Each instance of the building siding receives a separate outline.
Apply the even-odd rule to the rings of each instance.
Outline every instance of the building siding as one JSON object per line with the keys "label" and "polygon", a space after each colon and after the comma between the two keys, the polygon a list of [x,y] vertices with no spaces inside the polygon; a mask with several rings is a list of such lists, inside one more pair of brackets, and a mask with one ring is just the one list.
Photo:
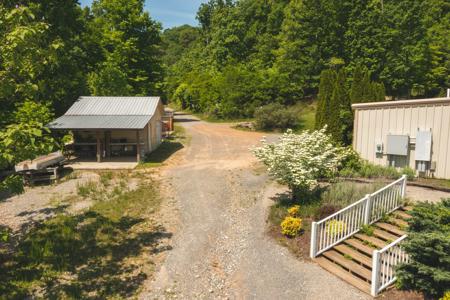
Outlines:
{"label": "building siding", "polygon": [[[426,174],[439,178],[450,178],[450,155],[448,149],[450,149],[450,99],[446,102],[433,102],[421,104],[407,103],[403,103],[397,106],[391,103],[385,107],[383,104],[364,107],[363,105],[355,108],[354,136],[353,145],[354,149],[365,159],[379,165],[389,165],[388,157],[385,153],[388,134],[393,134],[410,135],[410,140],[409,153],[403,163],[416,170],[415,151],[415,141],[417,130],[431,130],[432,136],[431,161],[436,163],[436,168],[434,172]],[[384,147],[383,155],[377,155],[375,149],[377,143],[383,143]]]}

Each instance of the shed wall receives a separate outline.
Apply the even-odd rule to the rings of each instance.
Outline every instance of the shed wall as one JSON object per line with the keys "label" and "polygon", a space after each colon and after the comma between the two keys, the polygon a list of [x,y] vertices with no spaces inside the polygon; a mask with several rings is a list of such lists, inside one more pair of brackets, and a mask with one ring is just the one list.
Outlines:
{"label": "shed wall", "polygon": [[[427,175],[433,175],[439,178],[450,178],[450,154],[448,150],[450,147],[450,105],[447,103],[435,103],[437,104],[387,106],[385,107],[381,106],[368,108],[359,108],[355,110],[355,117],[353,147],[363,158],[380,165],[388,165],[388,156],[385,152],[388,134],[410,135],[410,150],[402,165],[407,165],[416,170],[415,153],[415,141],[417,130],[431,130],[432,134],[431,161],[436,162],[436,168],[434,172]],[[378,143],[383,143],[384,147],[383,155],[377,155],[375,150]]]}

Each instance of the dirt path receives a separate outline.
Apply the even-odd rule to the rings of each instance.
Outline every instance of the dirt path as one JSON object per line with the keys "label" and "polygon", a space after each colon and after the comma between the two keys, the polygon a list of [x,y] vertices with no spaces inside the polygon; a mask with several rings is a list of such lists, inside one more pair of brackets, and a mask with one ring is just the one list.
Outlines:
{"label": "dirt path", "polygon": [[183,159],[177,160],[177,165],[166,169],[162,175],[170,180],[174,193],[175,200],[180,212],[180,227],[173,243],[173,248],[154,280],[141,295],[140,299],[162,299],[166,298],[199,299],[367,299],[367,296],[328,273],[313,263],[299,261],[265,234],[267,208],[271,203],[270,198],[283,189],[270,183],[265,175],[258,175],[253,171],[255,162],[248,148],[258,144],[262,134],[234,130],[223,124],[213,124],[194,121],[189,116],[183,116],[183,124],[192,138],[191,143],[184,151]]}

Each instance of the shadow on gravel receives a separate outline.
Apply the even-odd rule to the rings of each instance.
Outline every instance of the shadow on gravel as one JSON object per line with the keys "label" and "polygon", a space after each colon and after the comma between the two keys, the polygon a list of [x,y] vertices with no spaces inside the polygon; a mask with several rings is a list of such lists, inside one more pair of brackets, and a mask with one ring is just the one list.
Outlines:
{"label": "shadow on gravel", "polygon": [[201,120],[190,118],[175,118],[175,122],[178,123],[183,123],[194,122],[198,122]]}
{"label": "shadow on gravel", "polygon": [[[13,254],[0,253],[0,294],[9,299],[25,299],[33,297],[48,299],[103,299],[108,298],[121,299],[133,296],[147,278],[141,267],[144,262],[139,257],[143,252],[156,253],[167,251],[170,247],[158,245],[161,239],[169,238],[173,235],[160,226],[151,228],[143,219],[128,217],[123,217],[117,220],[111,219],[93,211],[89,211],[80,215],[73,216],[61,214],[31,228],[25,236],[21,237]],[[146,226],[138,227],[148,229],[136,232],[135,228],[141,224]],[[145,261],[146,265],[152,262]]]}

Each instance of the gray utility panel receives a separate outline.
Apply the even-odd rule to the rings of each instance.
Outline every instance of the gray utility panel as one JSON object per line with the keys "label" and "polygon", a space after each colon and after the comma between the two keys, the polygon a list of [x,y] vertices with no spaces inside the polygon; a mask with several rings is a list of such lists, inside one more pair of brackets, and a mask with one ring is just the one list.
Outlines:
{"label": "gray utility panel", "polygon": [[427,162],[431,161],[431,151],[432,139],[432,135],[431,131],[418,131],[416,137],[415,160],[418,161],[427,161]]}
{"label": "gray utility panel", "polygon": [[387,139],[386,154],[391,155],[406,156],[408,155],[409,145],[409,136],[407,135],[387,135]]}

